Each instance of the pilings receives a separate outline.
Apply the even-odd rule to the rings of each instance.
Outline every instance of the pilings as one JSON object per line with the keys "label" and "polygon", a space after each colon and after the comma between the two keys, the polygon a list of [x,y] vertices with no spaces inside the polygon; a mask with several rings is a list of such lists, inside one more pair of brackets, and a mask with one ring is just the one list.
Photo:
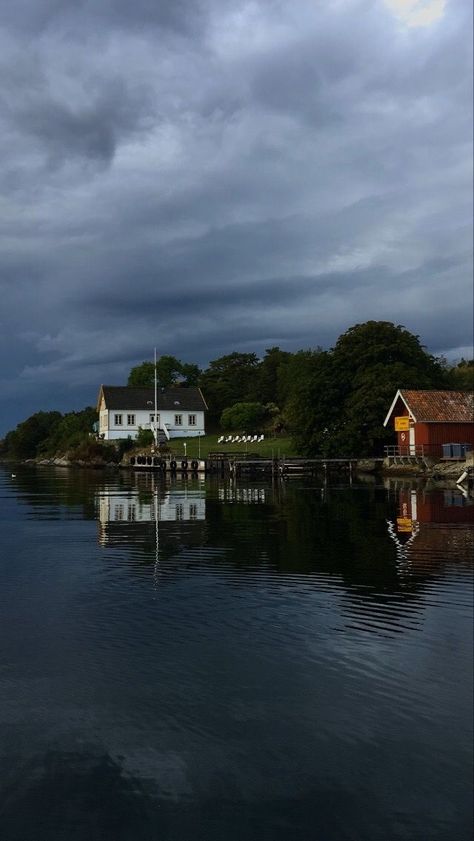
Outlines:
{"label": "pilings", "polygon": [[[359,469],[367,469],[367,459],[362,462],[353,458],[320,458],[312,459],[280,457],[276,458],[261,458],[252,455],[244,458],[239,455],[219,453],[210,453],[206,459],[193,459],[145,454],[131,456],[125,465],[138,470],[154,470],[164,473],[205,473],[237,476],[266,477],[279,477],[283,479],[310,477],[323,472],[325,477],[332,471],[348,473],[351,484],[355,472]],[[371,460],[370,473],[382,464],[382,459]]]}

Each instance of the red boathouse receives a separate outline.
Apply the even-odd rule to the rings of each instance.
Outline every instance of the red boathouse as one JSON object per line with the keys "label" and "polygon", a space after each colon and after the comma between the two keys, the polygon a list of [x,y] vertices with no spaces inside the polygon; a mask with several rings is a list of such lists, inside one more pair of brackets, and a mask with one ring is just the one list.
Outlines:
{"label": "red boathouse", "polygon": [[[463,456],[466,450],[474,448],[474,396],[471,392],[403,390],[397,392],[384,422],[384,426],[392,426],[397,434],[397,449],[399,455],[427,455],[437,457],[454,458]],[[453,445],[450,451],[447,445]]]}

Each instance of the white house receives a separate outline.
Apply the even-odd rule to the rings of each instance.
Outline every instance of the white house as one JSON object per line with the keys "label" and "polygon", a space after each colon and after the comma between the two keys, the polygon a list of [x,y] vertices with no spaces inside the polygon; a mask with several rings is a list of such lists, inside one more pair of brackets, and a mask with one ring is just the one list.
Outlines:
{"label": "white house", "polygon": [[[137,436],[139,428],[154,430],[155,420],[155,397],[154,388],[101,385],[99,393],[97,407],[99,415],[99,436],[106,440],[115,440],[129,437],[133,438]],[[196,387],[172,387],[157,389],[157,410],[156,425],[160,438],[195,437],[205,434],[205,412],[208,408],[200,389]]]}

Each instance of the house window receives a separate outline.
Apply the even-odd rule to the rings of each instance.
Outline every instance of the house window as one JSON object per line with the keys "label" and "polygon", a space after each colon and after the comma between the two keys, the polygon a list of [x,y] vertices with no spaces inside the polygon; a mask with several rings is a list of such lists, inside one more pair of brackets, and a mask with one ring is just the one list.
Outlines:
{"label": "house window", "polygon": [[182,414],[176,414],[175,417],[175,426],[182,426]]}
{"label": "house window", "polygon": [[191,414],[189,415],[188,416],[188,425],[191,426],[196,426],[196,416],[195,414]]}
{"label": "house window", "polygon": [[121,426],[123,422],[123,418],[122,414],[115,414],[114,417],[114,422],[115,426]]}
{"label": "house window", "polygon": [[[155,419],[155,415],[154,414],[150,414],[150,424],[154,424]],[[159,428],[160,422],[160,416],[158,413],[156,416],[156,423]]]}
{"label": "house window", "polygon": [[135,414],[128,414],[127,417],[127,425],[130,426],[134,426],[135,424]]}

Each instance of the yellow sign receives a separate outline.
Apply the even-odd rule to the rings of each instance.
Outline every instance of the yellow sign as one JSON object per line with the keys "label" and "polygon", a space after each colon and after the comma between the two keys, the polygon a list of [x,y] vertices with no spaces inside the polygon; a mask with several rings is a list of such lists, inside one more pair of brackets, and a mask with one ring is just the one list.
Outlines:
{"label": "yellow sign", "polygon": [[397,518],[397,531],[405,533],[411,533],[413,526],[411,518]]}
{"label": "yellow sign", "polygon": [[409,430],[410,426],[410,420],[408,416],[400,416],[395,418],[395,431],[405,431]]}

